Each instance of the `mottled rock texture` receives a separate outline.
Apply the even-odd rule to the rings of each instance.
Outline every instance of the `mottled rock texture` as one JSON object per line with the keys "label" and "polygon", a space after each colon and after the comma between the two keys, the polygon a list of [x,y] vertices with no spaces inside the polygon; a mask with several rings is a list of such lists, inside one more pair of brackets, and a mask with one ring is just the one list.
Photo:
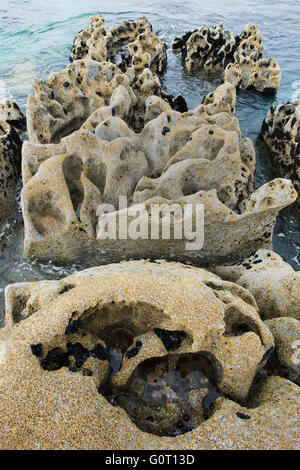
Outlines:
{"label": "mottled rock texture", "polygon": [[[255,300],[245,289],[230,282],[225,282],[210,272],[175,263],[138,261],[92,268],[59,281],[47,281],[11,285],[6,288],[6,327],[0,331],[1,348],[0,403],[0,448],[29,449],[150,449],[197,449],[296,448],[299,444],[295,419],[299,400],[299,388],[287,380],[275,376],[257,384],[247,409],[238,402],[248,393],[257,370],[266,363],[273,344],[272,335],[259,317]],[[135,354],[124,353],[127,358],[114,382],[115,387],[127,382],[138,363],[149,357],[166,354],[170,356],[200,350],[214,359],[217,384],[232,397],[218,399],[211,417],[190,432],[174,437],[159,437],[140,430],[121,407],[111,405],[97,389],[107,378],[108,369],[107,350],[110,329],[116,326],[131,330],[133,344],[142,343]],[[186,334],[175,347],[169,348],[159,335],[153,333],[157,327],[167,331],[182,331]],[[237,337],[235,324],[240,322],[249,328]]]}
{"label": "mottled rock texture", "polygon": [[1,100],[0,103],[0,229],[1,229],[11,208],[14,201],[17,184],[20,175],[21,161],[21,152],[22,142],[18,134],[26,129],[26,121],[24,116],[17,104],[9,100]]}
{"label": "mottled rock texture", "polygon": [[[204,259],[213,256],[218,258],[250,252],[262,246],[269,247],[275,218],[279,210],[294,201],[295,193],[288,180],[274,180],[253,193],[255,154],[251,139],[242,138],[235,112],[235,87],[226,83],[208,95],[196,109],[182,113],[173,110],[166,100],[152,94],[147,82],[138,82],[151,71],[146,69],[132,88],[129,83],[128,75],[118,71],[113,64],[90,61],[75,62],[49,80],[56,90],[64,90],[64,75],[71,69],[81,67],[88,78],[92,67],[94,79],[95,70],[108,70],[109,80],[102,83],[108,86],[105,99],[99,97],[98,110],[78,108],[80,130],[64,137],[66,127],[69,133],[68,113],[57,120],[52,130],[48,127],[53,115],[48,103],[33,102],[36,98],[29,98],[28,120],[32,130],[30,141],[25,143],[23,150],[23,182],[22,204],[25,223],[25,253],[43,259],[72,260],[87,249],[100,249],[113,260],[125,254],[136,257],[169,255],[188,256],[196,253],[186,253],[185,240],[96,240],[97,208],[101,203],[112,204],[111,217],[117,216],[119,196],[127,196],[129,206],[145,202],[149,211],[154,203],[205,204],[205,249],[197,255]],[[73,81],[70,88],[69,104],[77,103],[75,98],[81,91],[83,84]],[[133,132],[132,125],[139,109],[141,113],[142,121],[146,123],[140,133]],[[90,79],[89,91],[85,88],[94,104],[95,86],[99,87],[98,81]],[[48,132],[47,143],[39,140],[41,125]],[[40,110],[46,120],[37,119]],[[58,133],[62,138],[59,143],[55,143]]]}
{"label": "mottled rock texture", "polygon": [[150,68],[152,72],[161,74],[165,69],[167,60],[166,51],[166,45],[152,32],[152,27],[144,16],[136,21],[125,21],[120,25],[112,28],[106,27],[102,14],[91,18],[90,22],[91,26],[83,30],[75,37],[70,59],[72,61],[88,57],[94,60],[101,61],[111,61],[115,63],[124,71],[129,67],[138,75],[146,68]]}
{"label": "mottled rock texture", "polygon": [[298,203],[300,203],[300,141],[300,99],[294,102],[290,102],[277,106],[272,106],[269,112],[263,122],[262,126],[261,135],[272,153],[271,157],[279,168],[281,174],[290,179],[293,183],[298,193]]}
{"label": "mottled rock texture", "polygon": [[233,61],[233,54],[236,49],[236,39],[232,33],[224,31],[222,22],[219,25],[213,28],[206,26],[192,32],[186,34],[180,38],[176,38],[173,44],[173,49],[181,52],[186,67],[188,71],[192,71],[198,68],[204,68],[207,72],[212,71],[224,70],[228,61]]}
{"label": "mottled rock texture", "polygon": [[296,271],[276,253],[270,250],[260,249],[253,255],[237,264],[225,266],[220,266],[216,267],[216,273],[224,278],[237,283],[249,290],[255,298],[258,304],[261,315],[264,319],[271,319],[277,317],[292,317],[298,320],[300,319],[300,272]]}
{"label": "mottled rock texture", "polygon": [[275,341],[275,347],[276,349],[272,358],[271,359],[271,364],[285,377],[299,385],[300,385],[300,321],[289,317],[282,317],[280,318],[274,318],[266,321],[265,324],[268,326],[272,333]]}
{"label": "mottled rock texture", "polygon": [[10,100],[6,99],[2,99],[0,102],[0,121],[4,121],[18,132],[22,132],[26,131],[26,119],[24,115],[17,104]]}
{"label": "mottled rock texture", "polygon": [[235,62],[228,65],[225,71],[225,82],[231,82],[233,85],[242,89],[253,89],[266,94],[275,94],[278,88],[279,88],[281,75],[280,69],[278,64],[274,58],[264,58],[257,60],[254,59],[250,56],[244,55],[238,52],[235,55]]}
{"label": "mottled rock texture", "polygon": [[115,89],[122,85],[131,93],[129,76],[122,73],[118,67],[108,62],[98,62],[91,59],[85,59],[70,64],[62,71],[51,74],[47,82],[35,80],[34,95],[29,95],[27,103],[27,121],[29,140],[38,143],[46,144],[59,142],[63,136],[70,134],[81,126],[92,113],[102,106],[108,104]]}
{"label": "mottled rock texture", "polygon": [[262,40],[260,31],[257,25],[249,23],[241,34],[236,36],[229,32],[224,31],[222,22],[219,25],[213,28],[206,26],[175,39],[173,45],[173,49],[180,51],[186,68],[190,72],[199,68],[204,68],[205,71],[213,73],[225,70],[224,78],[225,82],[230,82],[236,87],[243,89],[254,89],[260,92],[271,94],[275,93],[279,87],[281,75],[279,66],[274,58],[262,58],[263,48]]}

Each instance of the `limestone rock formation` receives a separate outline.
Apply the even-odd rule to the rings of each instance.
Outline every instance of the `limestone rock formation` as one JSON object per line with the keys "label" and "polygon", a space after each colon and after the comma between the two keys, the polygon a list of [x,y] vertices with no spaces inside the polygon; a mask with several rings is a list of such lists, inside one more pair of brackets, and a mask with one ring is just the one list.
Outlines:
{"label": "limestone rock formation", "polygon": [[[21,152],[22,142],[16,130],[6,121],[0,121],[0,228],[2,228],[14,200],[18,179],[19,181],[21,162]],[[10,121],[10,117],[7,110],[6,111],[2,108],[0,111],[2,118],[8,117],[8,121]],[[19,120],[16,128],[20,129],[21,123]],[[13,117],[17,117],[18,113],[12,113]]]}
{"label": "limestone rock formation", "polygon": [[90,19],[91,26],[83,30],[75,37],[70,59],[71,61],[85,58],[89,58],[100,61],[111,61],[115,63],[124,71],[130,66],[138,76],[145,68],[149,68],[152,72],[161,74],[165,70],[167,58],[166,53],[166,45],[152,32],[152,27],[144,16],[135,21],[124,21],[121,25],[111,28],[106,27],[102,14]]}
{"label": "limestone rock formation", "polygon": [[34,91],[34,96],[29,94],[27,105],[27,122],[29,141],[46,144],[59,142],[61,138],[77,130],[96,109],[109,103],[111,97],[114,91],[119,85],[124,85],[133,100],[129,76],[122,73],[118,67],[108,62],[98,62],[91,59],[85,59],[73,63],[67,66],[63,71],[51,74],[47,82],[36,80]]}
{"label": "limestone rock formation", "polygon": [[[204,260],[213,255],[220,260],[227,256],[249,253],[261,246],[269,247],[275,218],[279,210],[295,200],[295,193],[287,180],[274,180],[253,193],[253,182],[255,166],[255,153],[251,140],[242,138],[238,121],[235,115],[235,88],[229,84],[222,85],[204,99],[203,104],[193,110],[183,113],[172,110],[171,106],[161,97],[148,94],[151,89],[140,89],[144,98],[124,80],[129,76],[120,72],[123,84],[113,89],[110,99],[99,101],[99,107],[88,117],[79,130],[61,139],[60,143],[36,143],[34,138],[23,146],[23,182],[22,205],[25,223],[25,253],[42,259],[73,260],[78,252],[101,249],[103,254],[118,258],[125,252],[136,257],[154,255],[199,256]],[[154,203],[201,204],[205,204],[205,245],[202,253],[186,253],[184,239],[172,241],[167,248],[169,241],[139,240],[96,240],[97,218],[97,207],[101,204],[111,204],[111,218],[115,217],[119,207],[119,196],[127,196],[129,207],[144,202],[149,212]],[[134,132],[128,124],[134,122],[139,104],[142,120],[146,124],[140,133]],[[33,105],[28,118],[37,137],[42,120],[36,121],[37,108]],[[110,64],[94,62],[95,67],[115,67]],[[57,120],[57,128],[64,129],[65,121]],[[51,141],[56,140],[53,136],[47,139]]]}
{"label": "limestone rock formation", "polygon": [[279,65],[274,58],[262,58],[258,60],[253,59],[251,56],[244,55],[237,52],[235,55],[235,62],[227,65],[225,72],[225,82],[231,82],[233,85],[242,89],[253,89],[266,94],[273,94],[277,92],[280,84],[281,74]]}
{"label": "limestone rock formation", "polygon": [[226,82],[230,82],[235,86],[243,89],[252,88],[258,91],[269,94],[275,93],[279,87],[281,75],[279,66],[274,58],[262,58],[263,48],[262,40],[260,31],[257,25],[249,23],[241,34],[236,36],[229,32],[225,32],[222,23],[213,28],[206,26],[175,39],[173,45],[173,49],[180,51],[185,65],[188,71],[192,71],[202,67],[207,72],[219,72],[225,70],[224,78]]}
{"label": "limestone rock formation", "polygon": [[[282,175],[291,179],[299,195],[300,193],[300,145],[299,141],[300,135],[300,99],[294,102],[290,102],[277,106],[272,106],[263,122],[262,127],[261,134],[264,140],[271,151],[274,162],[279,168]],[[298,203],[300,203],[300,194],[298,197]]]}
{"label": "limestone rock formation", "polygon": [[[247,396],[257,371],[265,364],[272,351],[273,339],[269,330],[260,319],[254,298],[245,289],[230,282],[225,282],[210,272],[176,263],[138,261],[97,267],[71,275],[59,281],[46,281],[11,285],[6,288],[6,327],[0,331],[1,350],[0,399],[0,447],[20,449],[49,448],[90,449],[261,448],[296,448],[298,436],[291,425],[293,416],[299,405],[299,390],[297,386],[279,377],[273,377],[258,383],[247,409],[240,403]],[[167,387],[167,403],[163,406],[156,406],[156,412],[147,408],[148,415],[139,416],[139,400],[133,392],[129,396],[133,414],[127,405],[128,415],[122,407],[122,396],[133,390],[130,385],[132,380],[137,384],[137,394],[144,380],[137,380],[137,372],[145,373],[149,382],[161,377],[163,371],[162,364],[158,364],[152,373],[147,360],[156,360],[160,357],[172,365],[181,364],[169,374],[182,371],[182,390],[172,391],[172,380]],[[124,359],[110,386],[108,360],[117,348]],[[202,402],[209,394],[211,402],[210,412]],[[157,436],[157,422],[161,423],[163,436]],[[186,357],[197,359],[193,366]],[[232,398],[222,397],[223,391]],[[149,427],[144,427],[147,416]]]}
{"label": "limestone rock formation", "polygon": [[89,59],[82,59],[74,62],[58,73],[52,73],[47,81],[35,80],[34,95],[29,95],[27,102],[27,122],[29,141],[45,144],[58,143],[65,136],[80,128],[95,111],[104,106],[110,105],[110,115],[117,115],[126,119],[129,125],[137,131],[141,131],[144,125],[147,98],[153,95],[163,96],[167,107],[169,102],[174,109],[181,108],[185,112],[186,106],[184,99],[176,98],[166,93],[162,93],[159,77],[148,68],[144,69],[137,78],[131,69],[124,73],[115,65],[109,62],[100,62]]}
{"label": "limestone rock formation", "polygon": [[280,318],[274,318],[266,321],[265,323],[269,328],[274,336],[276,351],[272,358],[271,363],[275,368],[279,370],[282,375],[300,385],[300,321],[289,317],[282,317]]}
{"label": "limestone rock formation", "polygon": [[223,24],[219,22],[219,25],[213,28],[206,26],[192,32],[186,34],[182,37],[176,38],[173,44],[173,49],[181,52],[185,65],[188,71],[192,71],[198,68],[203,68],[207,71],[213,71],[224,70],[227,62],[232,60],[236,45],[236,41],[234,35],[230,32],[225,32],[223,28]]}
{"label": "limestone rock formation", "polygon": [[4,121],[18,132],[18,133],[26,131],[26,119],[24,115],[17,104],[10,100],[6,99],[2,99],[0,102],[0,121]]}
{"label": "limestone rock formation", "polygon": [[216,273],[224,278],[237,283],[250,291],[257,301],[261,314],[264,319],[271,319],[277,317],[292,317],[300,321],[300,272],[297,272],[277,254],[268,250],[260,249],[253,255],[237,264],[225,266],[216,266]]}

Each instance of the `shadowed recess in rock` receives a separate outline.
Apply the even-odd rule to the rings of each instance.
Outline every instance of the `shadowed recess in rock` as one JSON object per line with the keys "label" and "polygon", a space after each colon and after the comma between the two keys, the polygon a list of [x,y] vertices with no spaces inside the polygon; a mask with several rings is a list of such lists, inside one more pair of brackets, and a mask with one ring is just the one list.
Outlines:
{"label": "shadowed recess in rock", "polygon": [[126,386],[112,395],[117,405],[124,408],[134,423],[143,431],[163,436],[174,436],[190,431],[210,417],[213,412],[215,400],[224,395],[217,390],[217,373],[213,363],[204,353],[199,354],[171,355],[148,359],[140,364],[135,370]]}

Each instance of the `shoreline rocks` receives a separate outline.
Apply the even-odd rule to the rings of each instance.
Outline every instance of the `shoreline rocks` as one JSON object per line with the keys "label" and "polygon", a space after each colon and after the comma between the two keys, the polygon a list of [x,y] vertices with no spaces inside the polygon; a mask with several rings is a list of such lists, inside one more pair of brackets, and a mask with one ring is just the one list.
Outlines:
{"label": "shoreline rocks", "polygon": [[[6,289],[7,326],[0,331],[1,346],[5,345],[5,361],[1,361],[0,394],[6,397],[0,401],[1,427],[0,431],[1,445],[5,448],[40,449],[126,449],[175,449],[180,448],[197,449],[296,448],[298,441],[297,432],[293,424],[293,417],[299,405],[299,388],[287,380],[277,377],[270,377],[256,384],[247,408],[238,402],[247,392],[256,372],[268,360],[273,343],[272,335],[260,319],[254,298],[245,289],[229,282],[225,282],[210,272],[176,263],[138,261],[92,268],[72,275],[61,281],[47,281],[10,285]],[[141,431],[121,407],[109,402],[99,391],[107,377],[107,360],[104,351],[109,345],[110,331],[114,326],[131,332],[132,338],[124,352],[125,362],[114,378],[114,385],[125,383],[139,363],[143,366],[145,358],[167,354],[170,359],[199,349],[214,358],[217,384],[236,398],[221,397],[216,400],[213,412],[201,424],[187,432],[168,437]],[[178,341],[154,332],[158,326],[165,335],[170,329],[185,332]],[[248,330],[237,331],[234,323],[248,324]],[[202,386],[202,395],[207,393]],[[96,383],[102,385],[98,391]]]}
{"label": "shoreline rocks", "polygon": [[274,318],[266,321],[265,323],[272,332],[275,342],[276,351],[271,359],[271,366],[275,367],[275,369],[279,370],[281,375],[294,382],[298,385],[300,385],[300,321],[290,317],[282,317],[278,318]]}
{"label": "shoreline rocks", "polygon": [[[253,89],[266,93],[277,92],[281,72],[275,60],[262,58],[263,47],[258,26],[249,23],[240,36],[225,32],[222,25],[193,31],[176,40],[173,48],[181,51],[189,72],[200,66],[210,72],[224,71],[225,82],[206,96],[198,107],[189,111],[183,97],[173,97],[162,90],[159,77],[166,68],[166,48],[145,17],[110,28],[105,25],[102,14],[91,18],[91,26],[77,33],[68,66],[45,81],[35,80],[34,95],[28,96],[27,113],[28,140],[22,147],[22,208],[25,230],[24,255],[50,262],[77,262],[90,257],[93,263],[115,262],[74,273],[61,280],[9,284],[5,290],[5,327],[0,330],[0,448],[11,449],[295,449],[300,446],[297,418],[300,404],[298,350],[299,336],[299,274],[271,250],[273,228],[279,211],[296,200],[297,194],[290,179],[278,178],[254,190],[255,152],[251,139],[242,137],[236,113],[236,88]],[[105,236],[105,224],[113,224],[124,216],[131,223],[142,204],[150,228],[153,207],[158,204],[182,210],[189,204],[194,224],[199,204],[204,210],[204,248],[186,249],[186,238],[130,238],[128,224],[125,233],[118,227],[115,240]],[[11,198],[16,181],[22,143],[17,133],[24,131],[25,117],[13,102],[0,103],[0,139],[5,180]],[[297,133],[293,107],[288,106],[287,132],[272,134],[294,141],[290,153],[294,158]],[[177,213],[161,212],[174,230]],[[116,262],[123,258],[149,258],[153,260]],[[192,267],[187,261],[208,266],[208,270]],[[186,264],[164,261],[160,258],[185,260]],[[119,198],[126,198],[128,205],[123,207]],[[274,125],[266,121],[263,131]],[[283,151],[283,144],[273,144]]]}
{"label": "shoreline rocks", "polygon": [[26,130],[26,121],[25,117],[19,108],[17,104],[10,100],[1,100],[0,103],[0,229],[4,225],[6,218],[14,202],[16,189],[20,174],[21,164],[21,155],[22,141],[18,134]]}
{"label": "shoreline rocks", "polygon": [[295,270],[277,254],[269,250],[261,249],[248,258],[237,264],[225,266],[217,266],[214,271],[223,278],[237,283],[250,291],[257,301],[263,319],[272,319],[278,317],[290,317],[300,320],[300,272]]}
{"label": "shoreline rocks", "polygon": [[218,73],[224,71],[224,81],[231,83],[237,88],[246,89],[253,89],[266,94],[272,94],[276,93],[280,83],[281,74],[279,65],[274,58],[262,58],[263,48],[262,40],[260,31],[257,25],[249,23],[240,35],[235,36],[230,32],[225,32],[222,23],[213,28],[206,26],[175,39],[172,49],[181,51],[182,59],[187,70],[191,72],[199,68],[203,68],[208,73]]}
{"label": "shoreline rocks", "polygon": [[131,67],[138,76],[147,67],[154,73],[162,74],[166,67],[167,60],[165,44],[153,33],[151,25],[144,15],[136,21],[124,21],[121,25],[110,28],[105,25],[104,17],[101,14],[90,18],[91,26],[79,32],[74,41],[70,57],[70,61],[88,58],[102,62],[105,61],[116,63],[121,70],[124,71]]}
{"label": "shoreline rocks", "polygon": [[300,99],[294,102],[290,102],[276,106],[271,106],[270,110],[262,123],[261,134],[264,141],[272,153],[272,158],[274,162],[279,168],[280,173],[292,181],[298,193],[298,197],[297,202],[300,203],[300,147],[299,143],[300,127]]}
{"label": "shoreline rocks", "polygon": [[[129,76],[120,72],[113,64],[87,61],[73,63],[62,72],[50,77],[49,84],[40,85],[36,90],[54,88],[57,97],[70,71],[80,68],[86,75],[83,84],[73,80],[66,99],[63,91],[60,100],[72,107],[78,102],[75,98],[84,91],[91,94],[91,99],[95,104],[95,86],[99,87],[94,70],[107,72],[103,81],[106,94],[97,98],[97,109],[79,107],[76,116],[81,115],[79,129],[64,138],[65,128],[70,129],[68,113],[53,121],[52,102],[45,99],[29,97],[28,104],[29,141],[23,145],[23,178],[22,205],[25,227],[25,252],[27,256],[64,262],[77,260],[78,253],[98,252],[110,262],[126,257],[143,258],[147,257],[176,256],[180,259],[197,259],[204,263],[220,263],[230,258],[246,256],[260,247],[270,247],[274,223],[279,210],[295,201],[296,194],[288,180],[276,179],[253,192],[255,153],[251,139],[242,138],[235,112],[235,88],[227,82],[205,97],[201,106],[183,113],[175,112],[164,98],[153,95],[151,87],[136,89],[138,82],[131,88]],[[204,204],[205,229],[203,250],[187,253],[184,240],[121,240],[117,231],[115,240],[96,238],[97,224],[99,224],[97,209],[100,204],[111,204],[109,218],[120,217],[118,201],[120,196],[128,198],[128,208],[143,203],[149,212],[154,204],[178,204],[183,207],[184,203]],[[145,124],[141,132],[135,132],[132,116],[136,116],[137,107],[141,112],[140,118]],[[55,144],[57,133],[63,138]],[[43,122],[39,117],[39,109],[45,118]],[[48,131],[47,139],[38,139]],[[50,119],[54,127],[49,126]]]}

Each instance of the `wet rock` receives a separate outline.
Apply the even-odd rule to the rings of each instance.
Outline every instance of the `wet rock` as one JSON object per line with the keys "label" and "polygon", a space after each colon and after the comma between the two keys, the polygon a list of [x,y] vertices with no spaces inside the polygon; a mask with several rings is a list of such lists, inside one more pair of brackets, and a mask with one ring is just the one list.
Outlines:
{"label": "wet rock", "polygon": [[205,26],[189,34],[185,34],[182,38],[176,38],[173,44],[173,49],[180,50],[186,67],[188,71],[192,71],[198,68],[203,68],[207,71],[214,71],[223,70],[228,60],[232,59],[234,50],[236,46],[236,42],[233,34],[225,32],[221,22],[219,25],[213,28]]}
{"label": "wet rock", "polygon": [[[261,135],[272,153],[271,157],[279,168],[280,173],[292,181],[299,195],[300,191],[300,146],[299,142],[300,130],[300,99],[294,102],[290,102],[276,106],[272,106],[262,124]],[[300,203],[300,195],[298,197],[298,203]]]}
{"label": "wet rock", "polygon": [[[22,142],[16,130],[6,121],[0,121],[0,228],[2,227],[10,210],[14,202],[16,189],[20,174]],[[5,111],[0,109],[0,113],[4,119],[5,117]],[[17,125],[21,125],[20,121]]]}
{"label": "wet rock", "polygon": [[240,36],[236,38],[237,42],[237,50],[234,52],[233,61],[226,66],[224,78],[225,82],[230,82],[236,87],[243,89],[252,89],[267,94],[275,94],[280,84],[281,74],[280,67],[274,58],[262,58],[263,48],[261,34],[257,25],[253,24],[248,24]]}
{"label": "wet rock", "polygon": [[236,87],[244,89],[253,89],[268,94],[276,93],[280,83],[281,74],[279,66],[274,58],[262,58],[263,48],[262,40],[260,31],[257,25],[249,23],[243,32],[238,36],[234,36],[232,33],[224,31],[222,22],[219,25],[213,28],[206,26],[175,40],[173,45],[173,49],[181,51],[182,56],[185,66],[189,72],[203,67],[206,72],[215,73],[225,70],[224,78],[225,82],[230,82]]}
{"label": "wet rock", "polygon": [[[225,282],[210,272],[176,263],[138,261],[97,267],[70,276],[64,280],[12,285],[6,289],[10,291],[8,310],[13,310],[15,302],[20,310],[20,297],[22,293],[28,299],[23,308],[38,299],[40,309],[17,324],[12,322],[0,331],[1,352],[0,408],[1,426],[0,435],[1,448],[31,449],[37,446],[44,449],[77,448],[97,449],[190,448],[297,448],[297,433],[292,424],[299,402],[299,393],[294,384],[279,377],[268,379],[261,384],[250,410],[236,402],[246,394],[256,372],[261,358],[273,344],[272,335],[260,319],[254,299],[245,289],[233,283]],[[153,374],[144,370],[149,385],[158,379],[163,379],[167,401],[158,409],[154,407],[148,417],[149,428],[142,431],[130,418],[115,399],[107,400],[98,390],[105,390],[108,361],[99,359],[90,354],[98,343],[105,349],[110,330],[115,328],[130,330],[134,339],[133,344],[143,344],[134,357],[124,357],[120,372],[113,377],[115,386],[127,383],[128,379],[134,380],[134,370],[148,358],[167,357],[171,375],[162,377],[165,369],[157,366]],[[187,334],[176,351],[167,352],[162,341],[154,332],[154,327],[170,331],[184,330]],[[201,405],[214,377],[218,387],[235,398],[216,398],[210,415],[206,416]],[[68,356],[69,367],[66,360],[47,370],[42,367],[43,360],[55,349]],[[208,352],[212,366],[208,368],[198,360],[186,363],[182,356]],[[237,337],[231,335],[231,324],[238,321],[247,322],[251,331]],[[160,415],[164,410],[162,425],[169,437],[155,436],[155,421]],[[190,390],[197,378],[193,370],[199,366],[206,371],[201,377],[201,387]],[[80,319],[82,325],[77,333],[66,334],[67,325]],[[31,346],[42,344],[42,356],[33,353]],[[183,389],[173,391],[179,372]],[[104,368],[97,375],[94,359]],[[60,294],[62,287],[67,284],[75,287]],[[155,400],[166,400],[160,391]],[[236,413],[252,417],[243,420]],[[134,410],[138,425],[139,408]],[[229,344],[228,340],[239,340]]]}
{"label": "wet rock", "polygon": [[237,283],[249,290],[255,298],[259,306],[261,315],[265,319],[271,319],[277,317],[292,317],[298,320],[300,319],[300,273],[296,271],[277,254],[268,250],[260,249],[253,255],[237,264],[225,266],[219,266],[215,268],[216,273],[224,278]]}

